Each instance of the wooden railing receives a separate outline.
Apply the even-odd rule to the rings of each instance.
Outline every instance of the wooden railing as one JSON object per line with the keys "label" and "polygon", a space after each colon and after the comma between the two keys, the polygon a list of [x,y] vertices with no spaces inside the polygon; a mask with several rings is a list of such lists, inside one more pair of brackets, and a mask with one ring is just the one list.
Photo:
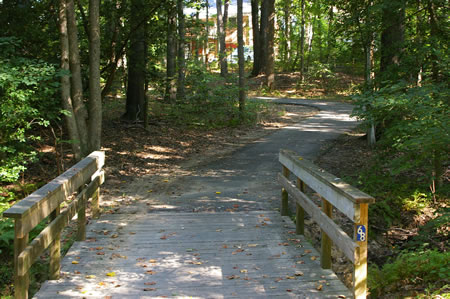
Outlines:
{"label": "wooden railing", "polygon": [[[353,282],[353,290],[355,298],[366,298],[367,294],[367,247],[368,225],[368,204],[375,202],[374,198],[347,184],[340,179],[326,172],[305,159],[288,150],[280,150],[279,160],[283,168],[277,179],[283,187],[282,193],[281,214],[286,217],[289,213],[288,196],[292,196],[296,203],[296,234],[304,234],[304,212],[306,211],[320,227],[322,231],[321,244],[321,266],[325,269],[331,269],[331,247],[333,242],[354,265]],[[349,237],[331,218],[333,207],[340,211],[354,222],[354,238]],[[306,185],[319,194],[322,200],[322,210],[304,193]],[[297,187],[289,179],[291,173],[297,178]]]}
{"label": "wooden railing", "polygon": [[[13,218],[15,222],[14,257],[14,276],[15,298],[28,298],[29,269],[37,258],[48,248],[50,261],[49,274],[49,279],[58,279],[60,274],[60,235],[62,230],[77,213],[78,225],[77,240],[84,240],[86,233],[86,204],[88,199],[92,198],[91,206],[93,217],[97,217],[99,213],[99,186],[104,182],[104,174],[102,170],[104,163],[104,152],[93,152],[87,157],[47,184],[13,206],[2,214],[6,217]],[[28,245],[29,237],[29,232],[42,222],[46,217],[50,217],[50,223]],[[61,211],[61,205],[67,201],[67,207]]]}

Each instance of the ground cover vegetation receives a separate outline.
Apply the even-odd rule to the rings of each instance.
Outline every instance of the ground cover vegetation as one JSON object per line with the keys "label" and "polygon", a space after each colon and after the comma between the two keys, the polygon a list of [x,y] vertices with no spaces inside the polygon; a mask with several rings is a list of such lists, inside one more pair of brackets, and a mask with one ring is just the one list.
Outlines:
{"label": "ground cover vegetation", "polygon": [[[346,179],[378,200],[370,207],[371,243],[370,291],[372,297],[448,296],[450,283],[448,243],[449,225],[449,109],[448,2],[443,0],[366,0],[362,1],[320,0],[254,0],[248,1],[174,0],[170,1],[152,0],[79,1],[68,0],[20,1],[2,0],[0,4],[0,193],[0,213],[41,186],[91,151],[103,147],[115,168],[110,172],[123,180],[132,180],[132,174],[162,170],[166,165],[156,160],[141,170],[133,150],[124,148],[123,143],[139,147],[139,140],[149,141],[151,147],[172,146],[177,153],[173,161],[191,154],[218,148],[225,137],[251,130],[265,119],[278,116],[276,108],[245,98],[258,95],[301,97],[349,101],[355,104],[354,115],[363,121],[359,133],[339,140],[318,160],[329,171]],[[13,222],[0,217],[0,296],[9,296],[13,293],[12,268]],[[38,264],[33,272],[37,281],[45,279],[42,275],[44,264]],[[230,15],[229,6],[239,6],[237,15]],[[231,44],[226,36],[236,31],[237,38]],[[239,59],[232,59],[235,46]],[[244,51],[244,39],[251,55]],[[332,159],[334,153],[339,153],[339,159]],[[70,245],[70,232],[66,244]]]}

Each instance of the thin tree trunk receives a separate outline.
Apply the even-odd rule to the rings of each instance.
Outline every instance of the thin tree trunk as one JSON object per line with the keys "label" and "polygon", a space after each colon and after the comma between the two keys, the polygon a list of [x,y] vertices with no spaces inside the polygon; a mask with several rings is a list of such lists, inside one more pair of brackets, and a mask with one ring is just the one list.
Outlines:
{"label": "thin tree trunk", "polygon": [[[176,47],[177,44],[176,39],[176,15],[177,13],[175,5],[171,5],[168,12],[167,40],[167,53],[166,60],[167,64],[166,69],[166,99],[173,103],[176,99],[176,63],[177,50]],[[174,4],[173,1],[169,3]]]}
{"label": "thin tree trunk", "polygon": [[[200,45],[201,45],[200,40],[200,31],[199,34],[196,35],[195,40],[195,54],[194,56],[196,61],[200,60],[199,59],[199,57]],[[196,25],[195,25],[197,29],[198,30],[200,23],[199,14],[199,10],[197,7],[196,14]]]}
{"label": "thin tree trunk", "polygon": [[265,71],[267,78],[267,85],[270,90],[273,90],[275,86],[275,78],[274,65],[275,57],[274,46],[275,24],[275,0],[268,0],[268,18],[267,51],[267,55],[266,62],[267,62]]}
{"label": "thin tree trunk", "polygon": [[181,102],[185,100],[185,23],[184,10],[183,12],[184,7],[183,0],[177,0],[178,24],[178,33],[179,37],[178,50],[178,71],[177,94],[177,100]]}
{"label": "thin tree trunk", "polygon": [[291,18],[290,14],[291,2],[290,0],[286,0],[284,4],[284,38],[285,36],[284,43],[284,56],[283,54],[284,59],[284,63],[285,65],[289,63],[290,57],[290,47],[291,43],[290,38],[290,24]]}
{"label": "thin tree trunk", "polygon": [[209,0],[206,0],[206,31],[205,50],[205,65],[207,69],[209,65],[209,26]]}
{"label": "thin tree trunk", "polygon": [[221,0],[217,0],[216,2],[217,8],[217,16],[218,28],[217,30],[219,42],[219,55],[220,73],[222,77],[225,77],[227,74],[226,50],[225,38],[226,32],[224,26],[224,19],[222,13],[222,2]]}
{"label": "thin tree trunk", "polygon": [[[435,48],[436,41],[435,40],[439,35],[439,30],[436,18],[435,8],[435,4],[430,0],[428,3],[428,7],[427,7],[429,15],[430,30],[431,42],[433,48]],[[431,51],[431,74],[432,78],[435,82],[439,82],[439,77],[438,56],[436,55],[436,51]]]}
{"label": "thin tree trunk", "polygon": [[305,31],[305,0],[301,0],[301,27],[300,46],[300,82],[304,82],[304,51]]}
{"label": "thin tree trunk", "polygon": [[[65,116],[69,137],[72,141],[71,146],[76,161],[79,161],[82,157],[80,145],[80,139],[77,126],[72,103],[71,92],[70,76],[64,73],[61,77],[61,96],[63,109],[69,112],[69,114]],[[66,0],[60,0],[59,11],[59,25],[61,49],[61,69],[67,72],[70,72],[69,61],[69,45],[67,28],[66,5]]]}
{"label": "thin tree trunk", "polygon": [[335,40],[333,30],[332,28],[334,24],[333,25],[334,17],[334,6],[330,6],[329,10],[328,23],[327,42],[327,50],[326,63],[330,63],[331,65],[331,59],[333,50],[335,46]]}
{"label": "thin tree trunk", "polygon": [[268,0],[262,0],[261,8],[260,27],[260,46],[261,50],[260,63],[260,73],[265,73],[266,71],[267,66],[268,48],[268,21],[269,23],[268,17],[269,19],[268,10]]}
{"label": "thin tree trunk", "polygon": [[88,137],[88,133],[86,121],[88,116],[83,100],[83,91],[81,73],[81,69],[78,42],[78,33],[74,5],[73,0],[67,0],[66,5],[67,23],[69,46],[69,61],[71,73],[71,93],[72,97],[74,114],[77,125],[80,142],[81,153],[83,157],[89,154]]}
{"label": "thin tree trunk", "polygon": [[89,42],[89,118],[88,122],[89,132],[89,150],[91,151],[100,150],[101,144],[102,113],[101,89],[100,84],[100,26],[99,22],[100,0],[89,0],[89,30],[90,35]]}
{"label": "thin tree trunk", "polygon": [[259,0],[251,0],[252,21],[253,35],[253,66],[251,75],[253,76],[257,76],[260,72],[260,62],[261,52],[260,39],[259,16]]}
{"label": "thin tree trunk", "polygon": [[306,72],[308,72],[310,64],[312,53],[312,48],[315,35],[315,30],[317,19],[317,15],[314,15],[313,22],[311,28],[311,38],[308,45],[308,55],[306,63]]}
{"label": "thin tree trunk", "polygon": [[241,113],[241,118],[243,112],[245,108],[245,71],[244,44],[243,33],[243,5],[242,0],[238,0],[237,6],[237,24],[238,46],[238,53],[239,75],[239,109]]}

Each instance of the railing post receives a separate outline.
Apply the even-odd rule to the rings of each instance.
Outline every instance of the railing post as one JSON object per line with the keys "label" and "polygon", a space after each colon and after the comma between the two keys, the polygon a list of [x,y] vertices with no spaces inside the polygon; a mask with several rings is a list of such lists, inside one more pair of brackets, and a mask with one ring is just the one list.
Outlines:
{"label": "railing post", "polygon": [[100,214],[99,202],[100,200],[100,187],[98,187],[94,193],[93,192],[91,203],[92,217],[95,218],[99,218]]}
{"label": "railing post", "polygon": [[[50,259],[49,266],[49,279],[51,280],[55,280],[60,278],[60,271],[61,253],[60,249],[61,249],[60,243],[61,237],[61,232],[59,232],[55,235],[54,240],[52,243],[49,247],[49,255]],[[60,213],[60,208],[59,206],[51,213],[50,218],[52,222]]]}
{"label": "railing post", "polygon": [[[19,276],[18,259],[21,252],[28,246],[29,233],[22,235],[22,219],[15,219],[15,227],[14,250],[14,276],[15,298],[18,299],[28,299],[29,278],[29,274],[28,272],[21,276]],[[22,236],[23,237],[17,237]]]}
{"label": "railing post", "polygon": [[355,236],[355,240],[359,247],[356,252],[356,257],[353,276],[354,297],[358,299],[367,297],[367,250],[368,228],[368,204],[363,202],[360,206],[360,219],[359,223],[355,223],[354,232]]}
{"label": "railing post", "polygon": [[[296,205],[296,234],[304,235],[304,220],[305,212],[303,208],[297,202]],[[304,193],[305,191],[305,186],[304,182],[297,178],[297,186],[300,190],[300,191]]]}
{"label": "railing post", "polygon": [[[332,241],[328,235],[322,230],[321,233],[321,267],[324,269],[331,269],[332,262],[331,257],[331,253]],[[331,220],[332,216],[332,210],[333,206],[326,199],[322,198],[322,210]]]}
{"label": "railing post", "polygon": [[[281,210],[281,216],[289,216],[289,208],[288,197],[288,193],[283,187],[282,191]],[[288,179],[290,174],[289,170],[284,166],[283,167],[282,172],[284,176]]]}
{"label": "railing post", "polygon": [[84,241],[86,237],[86,197],[84,194],[80,200],[80,207],[77,214],[78,229],[77,234],[77,241]]}

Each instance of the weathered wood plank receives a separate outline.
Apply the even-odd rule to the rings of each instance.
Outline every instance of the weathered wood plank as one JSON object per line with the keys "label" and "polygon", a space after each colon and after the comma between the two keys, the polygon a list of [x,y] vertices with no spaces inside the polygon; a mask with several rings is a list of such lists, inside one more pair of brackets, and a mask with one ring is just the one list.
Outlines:
{"label": "weathered wood plank", "polygon": [[[209,298],[275,298],[280,297],[307,298],[335,298],[339,295],[352,296],[347,288],[340,282],[332,271],[320,268],[319,253],[301,236],[294,235],[295,226],[288,217],[281,217],[278,213],[262,211],[248,216],[242,213],[217,215],[191,214],[191,229],[181,230],[180,226],[190,221],[187,213],[180,218],[176,212],[163,216],[154,214],[138,215],[126,215],[130,223],[125,223],[126,217],[116,216],[106,222],[101,219],[96,221],[87,230],[106,228],[111,231],[109,235],[82,242],[76,242],[62,262],[63,280],[46,282],[35,298],[71,297],[102,298],[109,296],[113,298],[156,298],[165,296],[176,297]],[[271,224],[258,228],[254,226],[268,216],[271,220]],[[159,227],[160,231],[150,226],[164,219]],[[227,227],[221,228],[214,221],[214,217],[222,224],[227,223]],[[177,235],[170,235],[171,230],[166,227],[177,228]],[[117,237],[110,236],[116,231],[120,232]],[[167,239],[159,239],[163,234],[167,234]],[[113,278],[106,274],[111,272],[115,272]],[[155,282],[150,287],[144,284],[149,282]],[[321,283],[322,291],[316,289]],[[155,288],[145,292],[144,288]],[[151,224],[145,223],[145,217]],[[296,276],[296,272],[304,274]],[[153,271],[150,275],[146,271]]]}
{"label": "weathered wood plank", "polygon": [[[321,230],[321,267],[325,269],[331,269],[332,264],[331,253],[332,242],[330,238],[324,230]],[[322,198],[322,210],[327,217],[331,219],[332,219],[332,206],[327,200]]]}
{"label": "weathered wood plank", "polygon": [[355,252],[358,246],[346,233],[329,218],[325,214],[303,193],[295,187],[292,183],[287,180],[280,173],[278,176],[278,180],[281,185],[288,190],[289,194],[294,197],[297,202],[305,209],[318,224],[328,235],[349,260],[355,263]]}
{"label": "weathered wood plank", "polygon": [[285,150],[281,150],[279,156],[279,161],[292,173],[330,202],[350,219],[355,222],[359,222],[359,203],[371,203],[375,202],[375,199],[369,195],[346,183],[340,179],[316,166],[312,163],[302,158],[291,151]]}
{"label": "weathered wood plank", "polygon": [[[354,229],[356,243],[359,245],[356,256],[356,260],[354,268],[353,281],[354,297],[358,299],[366,298],[367,294],[367,255],[368,220],[368,204],[361,204],[361,212],[360,223],[356,223]],[[360,239],[358,242],[358,230],[357,232],[359,226],[365,226],[364,238],[361,231],[359,238]]]}
{"label": "weathered wood plank", "polygon": [[13,206],[4,212],[2,216],[17,219],[22,219],[23,223],[21,230],[17,232],[17,236],[21,237],[30,231],[46,217],[70,195],[74,193],[79,187],[90,181],[93,174],[104,165],[104,152],[93,152],[87,157],[47,184]]}
{"label": "weathered wood plank", "polygon": [[35,259],[41,255],[45,249],[57,239],[61,231],[70,221],[75,215],[87,197],[89,197],[96,189],[99,186],[100,178],[96,177],[77,197],[77,198],[72,201],[70,205],[53,220],[19,255],[17,261],[19,275],[24,275],[29,270]]}

